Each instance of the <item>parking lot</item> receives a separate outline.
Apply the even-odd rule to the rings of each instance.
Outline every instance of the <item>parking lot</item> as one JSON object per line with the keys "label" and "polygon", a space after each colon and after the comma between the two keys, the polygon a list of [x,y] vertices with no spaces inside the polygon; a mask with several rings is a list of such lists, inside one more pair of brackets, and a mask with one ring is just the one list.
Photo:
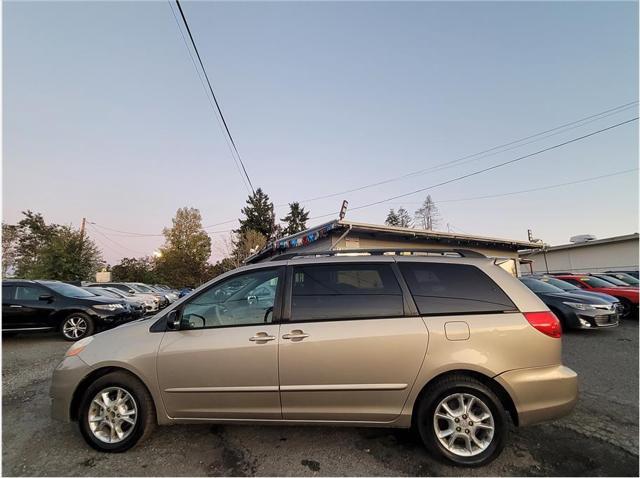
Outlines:
{"label": "parking lot", "polygon": [[311,427],[210,426],[202,425],[163,427],[157,429],[148,441],[124,454],[103,454],[92,450],[84,442],[75,426],[52,421],[49,414],[49,389],[51,373],[70,344],[51,334],[27,334],[3,338],[3,376],[2,435],[3,475],[172,476],[325,475],[423,475],[577,475],[638,476],[638,325],[637,321],[625,321],[617,329],[570,332],[563,336],[565,363],[580,375],[580,401],[572,415],[557,422],[513,430],[509,444],[500,457],[486,468],[464,470],[447,466],[430,458],[410,432],[402,430]]}

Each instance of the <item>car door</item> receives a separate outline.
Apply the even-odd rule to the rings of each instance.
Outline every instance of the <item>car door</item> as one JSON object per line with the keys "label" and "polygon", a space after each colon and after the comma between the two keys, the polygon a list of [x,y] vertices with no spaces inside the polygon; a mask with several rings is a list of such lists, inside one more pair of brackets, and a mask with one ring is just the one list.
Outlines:
{"label": "car door", "polygon": [[[168,414],[174,418],[239,419],[281,419],[281,410],[278,386],[278,366],[277,362],[280,309],[284,275],[284,266],[255,269],[235,274],[216,283],[185,301],[178,310],[181,317],[180,331],[166,331],[160,346],[157,360],[158,380]],[[256,289],[272,288],[272,293],[256,296]]]}
{"label": "car door", "polygon": [[2,326],[3,330],[17,328],[19,323],[20,311],[21,306],[15,302],[15,285],[7,285],[3,284],[2,289]]}
{"label": "car door", "polygon": [[288,272],[288,294],[281,328],[279,358],[280,384],[283,418],[294,420],[361,421],[388,422],[399,416],[420,368],[426,352],[428,333],[423,321],[412,312],[391,262],[370,263],[295,264]]}
{"label": "car door", "polygon": [[[56,326],[50,322],[50,316],[54,309],[52,292],[38,285],[32,284],[17,284],[16,286],[13,304],[16,328],[50,328]],[[45,295],[51,298],[47,300],[40,300],[40,297]]]}

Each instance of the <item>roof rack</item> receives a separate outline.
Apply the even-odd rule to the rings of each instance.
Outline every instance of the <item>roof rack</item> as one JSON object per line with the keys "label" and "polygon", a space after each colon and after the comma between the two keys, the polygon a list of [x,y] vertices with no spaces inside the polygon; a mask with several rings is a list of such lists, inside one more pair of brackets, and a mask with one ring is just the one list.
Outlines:
{"label": "roof rack", "polygon": [[385,248],[379,249],[350,249],[307,252],[296,252],[286,253],[272,257],[270,261],[279,261],[292,259],[300,257],[325,257],[351,255],[413,255],[420,256],[433,255],[444,256],[452,254],[456,254],[460,257],[471,258],[486,258],[486,256],[478,252],[467,249],[407,249]]}

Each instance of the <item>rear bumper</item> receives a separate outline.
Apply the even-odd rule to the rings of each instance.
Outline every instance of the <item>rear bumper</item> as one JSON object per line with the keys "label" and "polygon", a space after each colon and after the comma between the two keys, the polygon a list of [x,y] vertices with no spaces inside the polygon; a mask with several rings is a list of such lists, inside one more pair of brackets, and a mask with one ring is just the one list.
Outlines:
{"label": "rear bumper", "polygon": [[562,365],[520,369],[505,372],[495,377],[495,380],[505,388],[513,400],[518,416],[518,425],[524,426],[558,418],[569,414],[576,404],[578,397],[578,385],[577,374],[569,368]]}

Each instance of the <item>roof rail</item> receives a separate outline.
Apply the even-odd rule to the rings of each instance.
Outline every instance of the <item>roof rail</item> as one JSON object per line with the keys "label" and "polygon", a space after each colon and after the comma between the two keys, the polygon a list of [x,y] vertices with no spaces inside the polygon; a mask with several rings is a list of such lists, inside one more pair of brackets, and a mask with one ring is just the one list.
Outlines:
{"label": "roof rail", "polygon": [[296,252],[286,253],[272,257],[270,261],[278,261],[287,260],[300,257],[321,257],[347,255],[418,255],[438,255],[442,256],[450,254],[456,254],[460,257],[473,258],[486,258],[486,256],[478,252],[467,249],[409,249],[387,248],[379,249],[350,249],[307,252]]}

